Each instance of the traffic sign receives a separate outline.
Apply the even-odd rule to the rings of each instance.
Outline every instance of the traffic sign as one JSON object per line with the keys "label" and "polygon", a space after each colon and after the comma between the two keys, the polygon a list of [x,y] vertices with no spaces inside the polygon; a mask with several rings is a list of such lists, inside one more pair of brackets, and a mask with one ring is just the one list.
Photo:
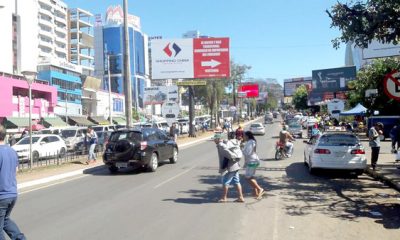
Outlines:
{"label": "traffic sign", "polygon": [[386,75],[384,81],[384,90],[386,94],[389,98],[396,99],[394,100],[400,101],[400,72],[396,70]]}
{"label": "traffic sign", "polygon": [[230,76],[230,69],[229,46],[229,38],[200,38],[194,39],[193,46],[194,70],[194,78],[225,78]]}
{"label": "traffic sign", "polygon": [[193,80],[195,81],[185,81],[177,82],[176,85],[179,86],[204,86],[206,85],[206,81],[197,81]]}

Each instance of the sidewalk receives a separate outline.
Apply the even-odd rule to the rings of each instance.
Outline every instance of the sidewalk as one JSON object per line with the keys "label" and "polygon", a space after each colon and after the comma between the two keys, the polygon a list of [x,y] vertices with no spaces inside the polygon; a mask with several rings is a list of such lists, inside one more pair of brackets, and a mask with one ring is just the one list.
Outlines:
{"label": "sidewalk", "polygon": [[368,139],[362,138],[363,145],[366,149],[366,154],[368,161],[368,167],[366,171],[367,174],[375,179],[382,181],[391,186],[400,192],[400,169],[396,168],[400,166],[400,162],[396,162],[396,155],[391,153],[391,141],[387,140],[381,143],[380,153],[379,155],[377,167],[374,172],[370,166],[370,162],[371,150],[368,144]]}
{"label": "sidewalk", "polygon": [[[86,158],[85,154],[79,159],[75,161],[58,165],[44,167],[40,167],[27,171],[17,173],[17,177],[18,187],[19,190],[40,185],[45,184],[51,182],[57,181],[86,173],[97,171],[104,166],[101,155],[99,155],[96,163],[92,163],[89,165],[85,165]],[[182,137],[178,137],[177,142],[179,148],[185,147],[190,145],[208,140],[215,134],[211,131],[202,133],[201,131],[196,133],[198,137],[192,138],[186,135]],[[253,122],[259,120],[257,119],[246,122],[242,124],[245,126]],[[234,124],[234,128],[236,128],[238,124]]]}

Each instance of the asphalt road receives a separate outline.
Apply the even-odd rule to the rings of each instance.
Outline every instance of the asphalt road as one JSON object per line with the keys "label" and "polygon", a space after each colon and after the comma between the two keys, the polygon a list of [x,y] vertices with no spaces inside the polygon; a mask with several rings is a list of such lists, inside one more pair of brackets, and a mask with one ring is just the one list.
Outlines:
{"label": "asphalt road", "polygon": [[273,160],[276,137],[279,131],[278,122],[267,126],[267,135],[257,137],[259,154],[263,161],[257,173],[259,182],[269,193],[261,200],[254,200],[248,185],[244,184],[246,203],[233,203],[237,193],[232,189],[229,194],[230,203],[217,203],[221,191],[220,178],[218,174],[216,149],[212,140],[180,150],[178,164],[163,164],[154,174],[137,171],[127,171],[111,176],[106,169],[100,168],[94,173],[84,175],[68,181],[27,192],[21,194],[12,216],[29,239],[36,240],[141,239],[247,239],[297,240],[326,239],[400,239],[400,194],[365,175],[357,178],[347,174],[327,172],[321,172],[316,176],[310,176],[303,164],[303,142],[299,139],[295,144],[295,153],[292,158],[279,161]]}

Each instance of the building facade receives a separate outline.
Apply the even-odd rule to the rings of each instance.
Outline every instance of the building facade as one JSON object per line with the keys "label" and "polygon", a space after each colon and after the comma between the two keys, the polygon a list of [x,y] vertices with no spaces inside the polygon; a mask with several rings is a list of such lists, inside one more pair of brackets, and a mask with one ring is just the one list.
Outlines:
{"label": "building facade", "polygon": [[[94,34],[96,38],[95,45],[95,68],[96,76],[102,78],[102,89],[108,92],[108,79],[111,78],[111,92],[124,95],[124,80],[123,57],[124,50],[123,39],[124,34],[123,17],[123,12],[120,6],[115,7],[109,7],[107,11],[104,24],[100,21],[96,20]],[[142,32],[140,26],[140,18],[129,14],[129,26],[128,24],[129,38],[130,68],[131,74],[133,103],[136,98],[136,92],[138,92],[138,97],[139,107],[143,107],[143,101],[144,87],[149,86],[150,84],[149,76],[148,39],[147,35]],[[102,42],[97,40],[102,38]]]}
{"label": "building facade", "polygon": [[82,66],[82,74],[88,76],[94,76],[94,46],[93,25],[92,20],[94,15],[89,12],[78,8],[73,9],[69,9],[68,13],[69,25],[69,35],[70,39],[69,44],[70,44],[69,51],[69,61],[74,64]]}
{"label": "building facade", "polygon": [[[21,77],[8,75],[0,75],[0,94],[1,98],[0,119],[1,124],[5,118],[15,117],[13,118],[28,118],[29,114],[29,102],[28,85],[25,79]],[[54,112],[57,102],[57,92],[56,88],[37,81],[31,84],[32,92],[32,99],[31,103],[32,107],[32,120],[40,120],[41,118],[54,116]]]}
{"label": "building facade", "polygon": [[46,61],[50,59],[59,59],[67,61],[69,53],[68,48],[69,48],[68,43],[69,36],[68,35],[68,18],[67,5],[63,1],[59,0],[37,0],[38,4],[38,38],[39,62]]}
{"label": "building facade", "polygon": [[56,115],[67,116],[77,116],[82,115],[82,82],[81,78],[82,72],[82,68],[79,66],[65,61],[59,60],[53,60],[51,61],[43,62],[38,65],[38,79],[47,81],[50,85],[56,87],[57,91],[57,104],[54,111]]}

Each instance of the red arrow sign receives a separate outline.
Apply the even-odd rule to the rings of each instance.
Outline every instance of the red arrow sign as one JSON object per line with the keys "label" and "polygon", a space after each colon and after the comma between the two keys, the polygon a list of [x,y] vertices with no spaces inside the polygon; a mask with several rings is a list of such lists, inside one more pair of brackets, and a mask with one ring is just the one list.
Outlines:
{"label": "red arrow sign", "polygon": [[194,40],[193,50],[194,54],[194,78],[226,78],[230,76],[230,69],[229,46],[229,38],[199,38]]}

